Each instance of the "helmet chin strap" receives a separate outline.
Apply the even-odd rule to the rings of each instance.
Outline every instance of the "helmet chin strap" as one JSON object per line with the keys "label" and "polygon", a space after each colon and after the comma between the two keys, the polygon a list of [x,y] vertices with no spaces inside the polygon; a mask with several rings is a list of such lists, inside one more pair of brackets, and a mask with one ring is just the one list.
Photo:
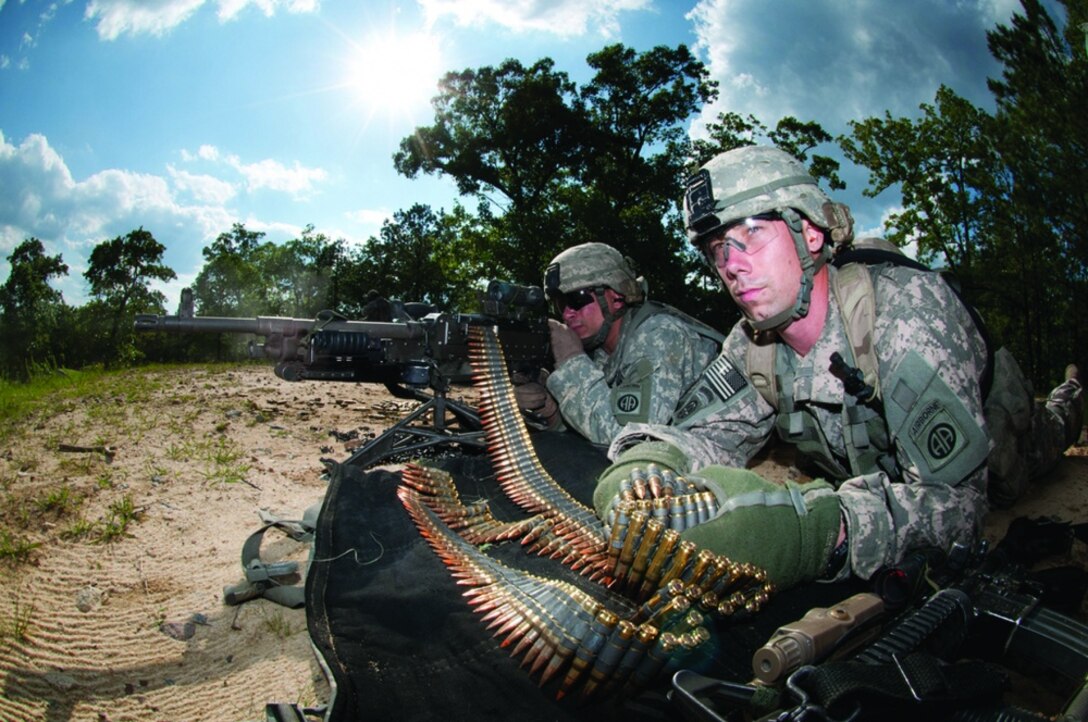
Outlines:
{"label": "helmet chin strap", "polygon": [[826,242],[818,257],[814,258],[809,251],[803,234],[802,218],[795,210],[787,208],[779,212],[788,227],[800,262],[802,275],[800,288],[794,303],[791,307],[772,317],[759,321],[748,319],[748,323],[757,331],[761,333],[781,329],[789,324],[806,316],[809,309],[815,274],[826,263],[829,254]]}
{"label": "helmet chin strap", "polygon": [[614,321],[623,316],[627,310],[626,302],[615,314],[609,307],[604,287],[593,289],[603,320],[601,327],[591,338],[583,340],[583,348],[587,351],[591,351],[602,345],[610,332]]}

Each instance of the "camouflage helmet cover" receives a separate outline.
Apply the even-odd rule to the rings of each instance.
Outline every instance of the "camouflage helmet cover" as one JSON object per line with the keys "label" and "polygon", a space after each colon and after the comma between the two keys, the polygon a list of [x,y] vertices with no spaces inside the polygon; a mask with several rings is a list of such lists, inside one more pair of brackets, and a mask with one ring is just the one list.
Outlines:
{"label": "camouflage helmet cover", "polygon": [[622,295],[631,303],[641,302],[645,295],[645,280],[641,277],[636,277],[632,262],[613,247],[603,243],[591,242],[566,249],[554,258],[545,271],[544,284],[545,291],[549,293],[561,292],[566,293],[588,288],[607,287]]}
{"label": "camouflage helmet cover", "polygon": [[684,212],[689,240],[696,245],[707,233],[752,216],[791,208],[801,212],[810,222],[829,231],[832,244],[848,243],[852,236],[852,219],[846,206],[831,201],[800,161],[778,148],[766,146],[751,146],[734,149],[718,155],[702,166],[699,172],[688,181],[684,199]]}

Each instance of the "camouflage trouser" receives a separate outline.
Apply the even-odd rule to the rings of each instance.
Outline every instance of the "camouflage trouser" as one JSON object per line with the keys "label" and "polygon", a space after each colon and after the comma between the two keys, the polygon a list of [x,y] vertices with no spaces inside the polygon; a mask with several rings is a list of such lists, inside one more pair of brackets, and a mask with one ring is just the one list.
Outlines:
{"label": "camouflage trouser", "polygon": [[1029,458],[1033,478],[1050,470],[1067,449],[1079,440],[1083,426],[1084,410],[1081,384],[1076,380],[1067,380],[1052,390],[1044,404],[1037,405],[1033,415],[1032,432],[1032,441]]}
{"label": "camouflage trouser", "polygon": [[1015,502],[1027,488],[1030,481],[1052,470],[1067,448],[1079,439],[1083,424],[1084,411],[1081,384],[1075,380],[1064,381],[1051,392],[1044,403],[1033,402],[1031,387],[1006,349],[1000,349],[995,359],[994,385],[986,406],[987,423],[994,445],[989,458],[989,498],[995,506],[1006,507]]}

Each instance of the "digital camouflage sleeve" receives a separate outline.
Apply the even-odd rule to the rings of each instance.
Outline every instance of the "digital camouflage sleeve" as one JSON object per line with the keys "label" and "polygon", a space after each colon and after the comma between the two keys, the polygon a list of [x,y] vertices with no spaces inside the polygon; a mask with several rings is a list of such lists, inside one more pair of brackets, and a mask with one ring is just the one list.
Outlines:
{"label": "digital camouflage sleeve", "polygon": [[[833,299],[823,334],[805,358],[782,346],[779,355],[779,372],[793,370],[793,401],[807,422],[818,426],[830,451],[847,471],[833,479],[848,528],[850,566],[854,573],[866,579],[884,565],[896,563],[909,549],[932,545],[946,550],[954,540],[970,541],[978,534],[987,508],[985,460],[989,450],[978,381],[986,362],[986,346],[961,302],[937,274],[890,266],[874,278],[877,319],[873,340],[878,356],[881,398],[876,407],[883,419],[887,446],[896,463],[892,475],[877,466],[851,469],[844,437],[844,392],[841,381],[830,373],[829,357],[835,350],[852,359],[839,310]],[[676,426],[629,425],[611,445],[611,457],[641,440],[660,439],[676,445],[688,455],[695,470],[711,465],[744,466],[766,441],[775,427],[776,413],[744,376],[748,335],[739,323],[724,343],[722,356],[706,370],[701,398],[685,398]]]}
{"label": "digital camouflage sleeve", "polygon": [[628,338],[626,328],[615,353],[609,355],[598,348],[592,355],[580,354],[570,359],[551,374],[545,385],[556,399],[565,422],[593,443],[608,445],[626,423],[641,422],[655,424],[667,424],[682,394],[698,379],[702,371],[721,350],[718,343],[700,334],[678,317],[659,311],[648,316],[632,329]]}

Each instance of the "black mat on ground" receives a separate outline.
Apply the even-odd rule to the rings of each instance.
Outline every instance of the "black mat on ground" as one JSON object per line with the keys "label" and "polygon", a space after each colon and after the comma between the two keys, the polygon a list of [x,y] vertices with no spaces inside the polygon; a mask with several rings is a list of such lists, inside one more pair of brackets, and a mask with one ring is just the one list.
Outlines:
{"label": "black mat on ground", "polygon": [[[574,694],[556,700],[557,680],[543,687],[503,649],[462,597],[463,590],[421,536],[394,494],[400,474],[342,466],[334,469],[316,533],[313,559],[306,580],[307,619],[311,638],[329,666],[337,692],[327,720],[538,720],[658,720],[679,718],[666,698],[667,682],[633,696],[614,695],[606,700],[583,702]],[[847,596],[852,591],[817,584],[799,594],[779,595],[766,611],[748,620],[719,626],[713,642],[715,653],[701,662],[699,672],[737,682],[751,679],[750,656],[778,625],[798,618],[811,606],[824,606]],[[601,451],[572,434],[540,433],[532,435],[540,460],[574,497],[589,505],[596,477],[609,463]],[[453,474],[464,500],[489,499],[493,513],[500,519],[516,519],[526,515],[503,495],[485,454],[462,454],[426,462]],[[594,585],[557,562],[525,553],[516,541],[492,546],[487,553],[505,564],[550,577],[560,577],[591,589]]]}

